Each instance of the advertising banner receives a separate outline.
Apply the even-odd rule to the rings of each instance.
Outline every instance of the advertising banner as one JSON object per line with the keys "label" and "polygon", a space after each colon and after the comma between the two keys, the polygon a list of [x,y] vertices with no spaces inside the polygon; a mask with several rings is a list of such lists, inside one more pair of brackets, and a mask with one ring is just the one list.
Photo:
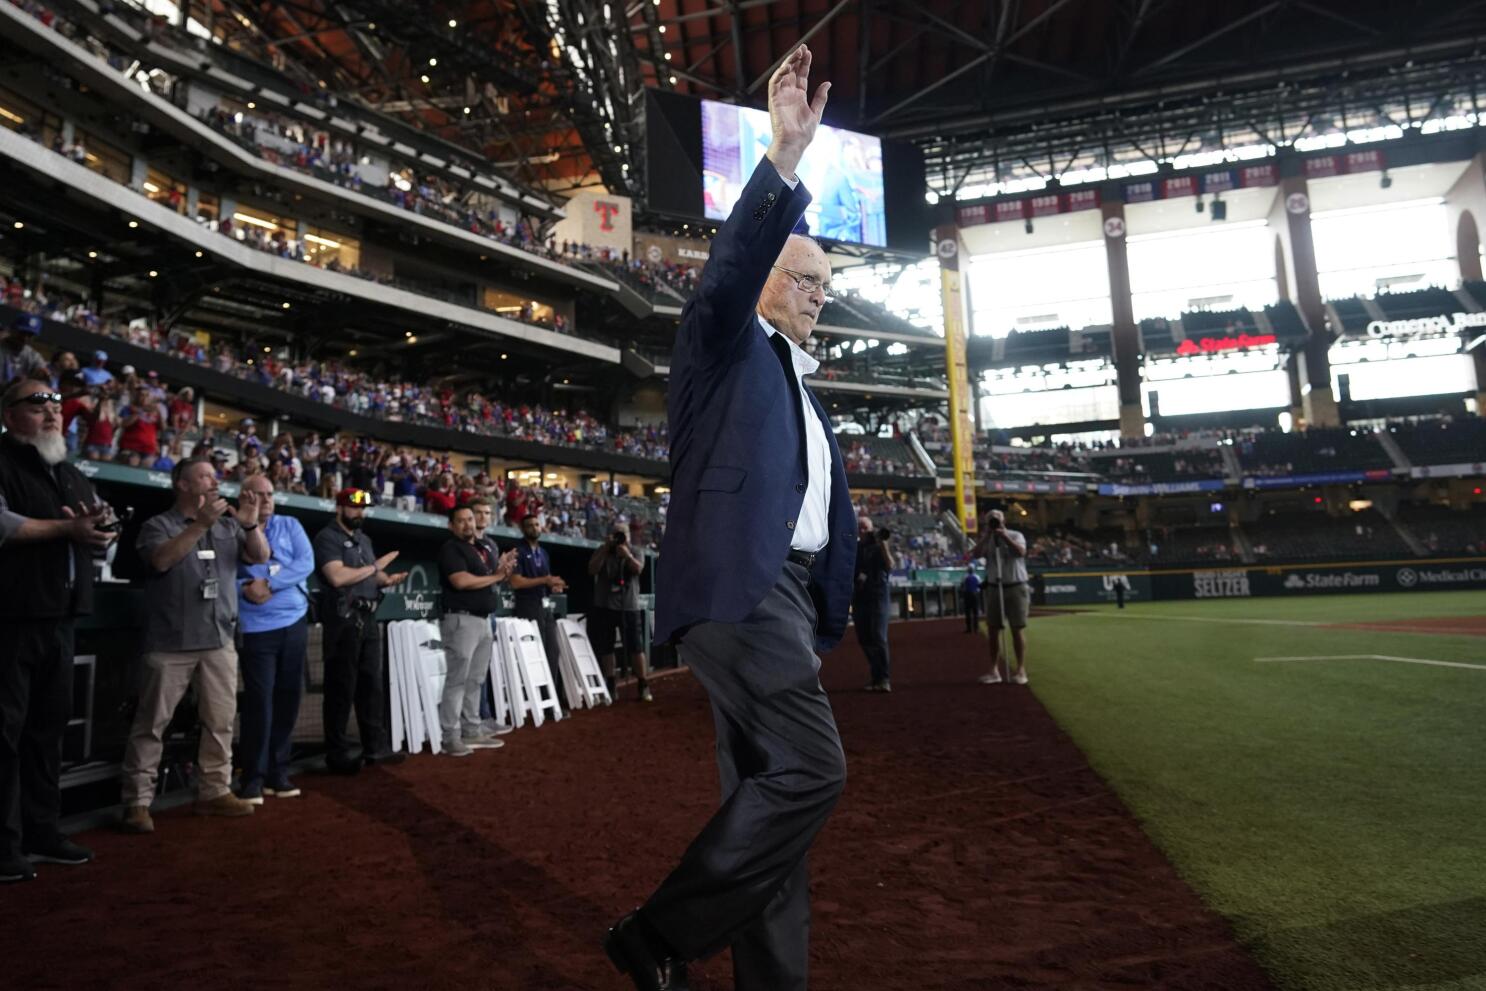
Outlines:
{"label": "advertising banner", "polygon": [[1178,494],[1220,491],[1225,488],[1226,482],[1222,479],[1206,479],[1189,481],[1134,484],[1100,483],[1097,488],[1100,495],[1117,496],[1138,496]]}
{"label": "advertising banner", "polygon": [[1115,586],[1122,578],[1126,583],[1126,602],[1151,601],[1151,576],[1141,572],[1133,572],[1124,574],[1096,573],[1052,572],[1043,575],[1041,580],[1046,604],[1050,606],[1116,602]]}
{"label": "advertising banner", "polygon": [[1264,489],[1292,487],[1311,485],[1348,484],[1372,481],[1386,481],[1392,478],[1392,469],[1374,469],[1365,471],[1314,473],[1281,476],[1245,477],[1242,484],[1246,488]]}
{"label": "advertising banner", "polygon": [[1158,600],[1272,597],[1317,594],[1368,592],[1401,592],[1421,590],[1486,589],[1486,559],[1476,560],[1442,559],[1429,561],[1340,563],[1309,566],[1286,565],[1267,568],[1248,567],[1201,569],[1188,572],[1157,572],[1150,575],[1151,594]]}

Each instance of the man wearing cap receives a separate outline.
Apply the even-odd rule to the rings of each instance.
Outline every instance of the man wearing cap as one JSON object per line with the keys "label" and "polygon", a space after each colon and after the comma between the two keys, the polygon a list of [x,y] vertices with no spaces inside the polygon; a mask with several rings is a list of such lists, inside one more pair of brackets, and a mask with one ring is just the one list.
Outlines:
{"label": "man wearing cap", "polygon": [[308,635],[308,593],[306,583],[314,568],[314,552],[302,524],[295,518],[275,513],[272,482],[262,473],[245,480],[241,489],[258,497],[260,520],[269,548],[269,560],[255,564],[240,564],[237,575],[243,638],[241,661],[243,691],[240,706],[240,798],[252,804],[261,804],[264,796],[286,798],[300,795],[288,776],[292,732],[296,722],[302,694]]}
{"label": "man wearing cap", "polygon": [[[362,530],[366,509],[372,504],[369,494],[359,489],[344,489],[337,494],[335,519],[318,533],[313,540],[315,565],[321,579],[319,613],[323,628],[324,683],[323,716],[328,768],[336,773],[355,774],[363,764],[395,764],[406,756],[391,751],[383,717],[383,666],[381,632],[374,615],[383,589],[404,581],[408,572],[388,573],[385,569],[399,556],[396,550],[377,558],[369,536]],[[359,753],[352,745],[346,727],[354,703],[361,744]]]}
{"label": "man wearing cap", "polygon": [[16,316],[9,331],[0,343],[0,389],[19,378],[44,378],[49,384],[51,380],[45,360],[29,343],[42,331],[42,319],[34,314],[23,313]]}
{"label": "man wearing cap", "polygon": [[449,511],[450,538],[440,549],[438,560],[442,590],[443,616],[440,623],[440,635],[446,657],[446,677],[438,712],[443,736],[442,753],[455,757],[469,756],[473,749],[497,749],[504,744],[480,725],[479,696],[489,670],[492,651],[492,632],[490,618],[500,604],[496,586],[507,579],[515,568],[516,550],[500,556],[477,530],[477,518],[472,508],[466,505]]}
{"label": "man wearing cap", "polygon": [[59,831],[61,746],[72,703],[74,622],[92,611],[93,553],[102,551],[116,535],[103,529],[111,516],[81,472],[68,462],[62,431],[61,397],[43,382],[22,378],[0,392],[0,414],[7,432],[0,439],[0,624],[4,629],[4,661],[0,665],[0,882],[24,881],[36,876],[30,860],[79,865],[91,859],[92,853],[66,839]]}
{"label": "man wearing cap", "polygon": [[816,131],[826,102],[828,82],[807,94],[810,51],[800,45],[781,64],[768,83],[772,140],[719,233],[677,333],[667,394],[672,494],[657,572],[656,642],[672,642],[712,700],[723,803],[643,907],[616,923],[605,944],[610,959],[643,990],[683,988],[685,961],[709,957],[731,946],[736,991],[805,991],[809,956],[809,849],[845,787],[845,760],[830,705],[818,679],[820,659],[844,634],[853,584],[857,533],[843,463],[826,411],[804,382],[819,364],[803,350],[830,295],[830,262],[817,242],[794,234],[811,199],[795,172]]}
{"label": "man wearing cap", "polygon": [[566,698],[560,666],[559,647],[555,622],[545,603],[546,596],[564,593],[567,587],[562,579],[551,574],[549,557],[539,542],[541,531],[538,506],[529,506],[520,524],[524,539],[517,549],[516,572],[509,578],[514,594],[514,612],[518,618],[535,620],[538,624],[560,704],[566,708]]}
{"label": "man wearing cap", "polygon": [[82,377],[90,388],[97,388],[111,383],[114,378],[112,374],[106,367],[109,355],[104,350],[97,350],[94,355],[94,361],[92,365],[81,370]]}

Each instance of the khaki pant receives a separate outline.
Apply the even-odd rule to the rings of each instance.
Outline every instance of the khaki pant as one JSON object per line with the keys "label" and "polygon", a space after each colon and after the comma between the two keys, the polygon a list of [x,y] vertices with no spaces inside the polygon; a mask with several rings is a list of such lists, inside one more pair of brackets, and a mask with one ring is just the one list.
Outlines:
{"label": "khaki pant", "polygon": [[150,652],[144,656],[138,708],[128,741],[123,766],[123,802],[125,806],[149,805],[153,800],[163,744],[163,734],[187,688],[195,683],[201,732],[198,754],[197,799],[205,802],[230,792],[231,752],[238,677],[237,652],[231,644],[212,650],[181,652]]}

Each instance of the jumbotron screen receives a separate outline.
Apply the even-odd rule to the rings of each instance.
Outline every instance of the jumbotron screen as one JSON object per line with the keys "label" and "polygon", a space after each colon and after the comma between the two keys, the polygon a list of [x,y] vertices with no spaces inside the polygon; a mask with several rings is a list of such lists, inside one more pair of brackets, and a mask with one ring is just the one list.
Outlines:
{"label": "jumbotron screen", "polygon": [[[887,240],[881,140],[876,137],[822,125],[799,167],[799,177],[814,197],[805,214],[812,234],[834,240],[883,247]],[[702,100],[702,168],[704,212],[707,219],[726,220],[751,174],[771,142],[771,130],[767,111]]]}

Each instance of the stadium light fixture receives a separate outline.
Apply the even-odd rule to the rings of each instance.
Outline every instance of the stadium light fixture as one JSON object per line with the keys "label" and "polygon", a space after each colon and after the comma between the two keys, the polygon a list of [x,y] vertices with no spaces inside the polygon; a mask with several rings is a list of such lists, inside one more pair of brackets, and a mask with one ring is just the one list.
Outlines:
{"label": "stadium light fixture", "polygon": [[428,60],[428,65],[431,67],[436,67],[438,64],[438,59],[435,57],[430,57]]}
{"label": "stadium light fixture", "polygon": [[501,360],[507,360],[508,356],[508,354],[503,352],[500,356]]}
{"label": "stadium light fixture", "polygon": [[151,270],[147,273],[150,278],[154,278],[158,277],[158,270]]}
{"label": "stadium light fixture", "polygon": [[94,250],[90,250],[87,254],[90,259],[96,259],[98,253]]}
{"label": "stadium light fixture", "polygon": [[669,79],[669,83],[673,85],[677,84],[677,77],[672,75],[668,77]]}
{"label": "stadium light fixture", "polygon": [[250,100],[246,105],[248,109],[252,110],[256,108],[256,102]]}
{"label": "stadium light fixture", "polygon": [[664,52],[664,58],[667,62],[672,60],[672,53],[668,52]]}
{"label": "stadium light fixture", "polygon": [[348,351],[348,356],[352,357],[356,357],[358,354],[358,350],[353,348]]}
{"label": "stadium light fixture", "polygon": [[137,220],[130,220],[127,225],[130,229],[134,229],[138,228],[139,224]]}
{"label": "stadium light fixture", "polygon": [[448,27],[452,29],[457,27],[457,19],[450,19],[448,22]]}
{"label": "stadium light fixture", "polygon": [[14,229],[19,230],[24,229],[25,224],[21,220],[16,220],[13,225]]}
{"label": "stadium light fixture", "polygon": [[281,304],[281,309],[287,310],[291,308],[291,303],[286,301]]}
{"label": "stadium light fixture", "polygon": [[425,84],[427,84],[430,82],[430,78],[427,74],[420,75],[420,81]]}
{"label": "stadium light fixture", "polygon": [[666,31],[666,25],[663,24],[658,26],[658,32],[663,35]]}
{"label": "stadium light fixture", "polygon": [[407,342],[409,345],[416,344],[418,339],[415,335],[411,335],[407,338]]}
{"label": "stadium light fixture", "polygon": [[200,258],[204,256],[204,252],[198,249],[195,253],[195,258]]}

